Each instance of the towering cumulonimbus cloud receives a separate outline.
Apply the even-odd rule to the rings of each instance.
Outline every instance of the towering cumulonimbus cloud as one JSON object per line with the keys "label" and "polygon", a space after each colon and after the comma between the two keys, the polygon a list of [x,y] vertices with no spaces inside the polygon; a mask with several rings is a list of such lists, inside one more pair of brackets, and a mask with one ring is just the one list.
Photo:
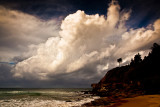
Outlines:
{"label": "towering cumulonimbus cloud", "polygon": [[[113,0],[110,4],[108,10],[107,16],[100,16],[99,14],[93,15],[87,15],[84,11],[78,10],[76,13],[68,15],[62,22],[61,26],[61,30],[59,32],[59,36],[55,37],[48,38],[47,42],[38,45],[37,54],[23,61],[18,63],[12,71],[15,77],[30,79],[37,78],[35,79],[45,80],[50,79],[51,75],[67,74],[75,72],[85,67],[89,68],[91,63],[98,73],[99,72],[109,69],[117,65],[116,58],[123,57],[125,63],[131,59],[135,53],[140,52],[144,55],[146,54],[146,50],[150,47],[153,42],[157,41],[160,37],[160,20],[158,20],[154,23],[153,28],[149,28],[129,29],[125,26],[125,22],[129,19],[131,11],[120,11],[120,7],[117,1]],[[88,72],[90,71],[85,71]]]}

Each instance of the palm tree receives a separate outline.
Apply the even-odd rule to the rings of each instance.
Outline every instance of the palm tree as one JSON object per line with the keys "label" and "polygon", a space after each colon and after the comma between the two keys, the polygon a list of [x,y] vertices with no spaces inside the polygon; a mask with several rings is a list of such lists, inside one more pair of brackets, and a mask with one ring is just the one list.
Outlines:
{"label": "palm tree", "polygon": [[122,63],[122,58],[118,58],[120,59],[117,59],[118,64],[119,62],[119,68],[120,66],[121,61]]}

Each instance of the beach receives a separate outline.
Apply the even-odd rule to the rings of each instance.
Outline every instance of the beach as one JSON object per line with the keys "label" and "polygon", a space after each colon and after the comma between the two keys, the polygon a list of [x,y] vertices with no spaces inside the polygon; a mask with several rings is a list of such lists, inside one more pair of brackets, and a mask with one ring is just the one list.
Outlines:
{"label": "beach", "polygon": [[143,96],[138,96],[130,98],[120,98],[106,97],[102,97],[99,99],[95,99],[97,100],[91,101],[91,102],[84,105],[81,107],[86,107],[90,106],[95,107],[160,107],[160,95],[141,95]]}
{"label": "beach", "polygon": [[132,98],[128,98],[122,99],[128,102],[125,103],[121,103],[121,105],[117,107],[160,107],[160,95],[145,95],[143,96],[139,96]]}

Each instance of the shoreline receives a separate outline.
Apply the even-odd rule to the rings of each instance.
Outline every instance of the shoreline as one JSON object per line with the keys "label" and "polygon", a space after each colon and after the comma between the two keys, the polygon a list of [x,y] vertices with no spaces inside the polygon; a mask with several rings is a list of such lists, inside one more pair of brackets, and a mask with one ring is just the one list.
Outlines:
{"label": "shoreline", "polygon": [[96,106],[101,107],[160,107],[160,94],[155,94],[153,95],[139,95],[126,98],[122,97],[117,98],[111,97],[100,97],[100,98],[90,102],[90,103],[83,104],[81,107],[89,107],[87,106],[98,107]]}

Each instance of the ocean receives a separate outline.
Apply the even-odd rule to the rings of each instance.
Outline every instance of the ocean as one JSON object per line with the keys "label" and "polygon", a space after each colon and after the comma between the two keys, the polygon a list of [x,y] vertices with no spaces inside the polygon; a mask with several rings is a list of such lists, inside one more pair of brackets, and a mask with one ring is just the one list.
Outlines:
{"label": "ocean", "polygon": [[100,97],[97,96],[93,96],[89,94],[84,94],[83,90],[84,91],[89,91],[92,89],[80,88],[64,88],[46,89],[23,89],[10,88],[6,89],[0,89],[0,107],[69,107],[76,106],[78,107],[85,103],[90,102]]}

